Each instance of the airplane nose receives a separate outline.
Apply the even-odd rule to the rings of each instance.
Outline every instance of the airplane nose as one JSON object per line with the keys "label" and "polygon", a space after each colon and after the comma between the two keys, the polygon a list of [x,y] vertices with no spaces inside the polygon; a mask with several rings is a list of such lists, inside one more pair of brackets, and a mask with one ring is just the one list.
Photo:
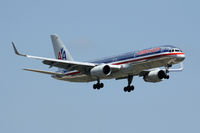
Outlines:
{"label": "airplane nose", "polygon": [[179,61],[183,61],[185,58],[185,54],[179,54],[181,55],[177,55],[177,60]]}

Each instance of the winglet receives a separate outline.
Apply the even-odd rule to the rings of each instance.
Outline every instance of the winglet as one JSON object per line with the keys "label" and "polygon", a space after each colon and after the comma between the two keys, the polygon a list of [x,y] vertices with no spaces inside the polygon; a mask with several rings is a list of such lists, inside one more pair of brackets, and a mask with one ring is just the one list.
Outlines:
{"label": "winglet", "polygon": [[20,56],[25,56],[27,55],[21,54],[19,53],[15,46],[14,42],[12,42],[12,44],[15,54],[19,55]]}

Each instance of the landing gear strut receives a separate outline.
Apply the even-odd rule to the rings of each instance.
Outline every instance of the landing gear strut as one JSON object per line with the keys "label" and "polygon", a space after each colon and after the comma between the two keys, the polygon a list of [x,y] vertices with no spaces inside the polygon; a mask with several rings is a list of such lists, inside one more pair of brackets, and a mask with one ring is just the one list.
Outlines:
{"label": "landing gear strut", "polygon": [[165,66],[166,72],[166,76],[163,78],[168,79],[169,79],[169,75],[167,75],[168,72],[169,74],[169,68],[173,66],[170,64],[168,64]]}
{"label": "landing gear strut", "polygon": [[104,84],[99,82],[101,81],[99,80],[97,80],[97,83],[93,85],[93,89],[98,89],[99,91],[99,89],[104,87]]}
{"label": "landing gear strut", "polygon": [[165,67],[166,71],[166,73],[169,73],[169,68],[173,66],[171,64],[167,64]]}
{"label": "landing gear strut", "polygon": [[134,76],[130,75],[128,77],[128,86],[124,87],[124,91],[126,92],[130,92],[134,90],[134,86],[132,85],[131,87],[132,79],[133,81],[133,77]]}

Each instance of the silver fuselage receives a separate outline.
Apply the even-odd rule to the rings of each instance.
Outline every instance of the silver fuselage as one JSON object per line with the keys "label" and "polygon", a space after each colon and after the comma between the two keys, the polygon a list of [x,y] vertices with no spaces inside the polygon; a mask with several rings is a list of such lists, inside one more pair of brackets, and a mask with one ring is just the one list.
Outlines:
{"label": "silver fuselage", "polygon": [[[92,61],[92,63],[103,64],[116,65],[120,65],[120,70],[116,72],[112,72],[109,76],[101,77],[101,81],[103,79],[116,79],[122,77],[126,77],[127,75],[131,75],[135,76],[139,75],[139,73],[145,70],[161,67],[165,67],[166,65],[170,65],[177,64],[181,62],[185,59],[185,55],[179,48],[172,46],[161,46],[159,47],[151,48],[143,50],[135,51],[119,55],[120,56],[115,56],[98,60]],[[65,76],[51,76],[54,78],[61,80],[73,82],[87,82],[96,81],[98,77],[92,76],[89,74],[85,74],[75,70],[76,71],[69,71],[65,73]]]}

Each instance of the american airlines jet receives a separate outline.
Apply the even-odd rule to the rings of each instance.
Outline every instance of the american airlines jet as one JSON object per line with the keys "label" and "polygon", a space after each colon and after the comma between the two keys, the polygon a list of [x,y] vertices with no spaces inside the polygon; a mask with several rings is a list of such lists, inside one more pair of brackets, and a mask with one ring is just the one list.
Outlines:
{"label": "american airlines jet", "polygon": [[[130,92],[134,90],[134,86],[131,84],[134,76],[138,76],[143,77],[144,81],[154,83],[159,82],[165,79],[169,79],[168,73],[174,71],[182,71],[183,67],[182,63],[185,58],[184,53],[178,48],[174,46],[168,45],[154,47],[142,50],[134,51],[118,55],[89,62],[84,62],[74,61],[71,55],[57,35],[51,35],[51,39],[52,41],[56,59],[27,55],[19,53],[15,46],[13,42],[12,43],[14,50],[16,54],[22,56],[35,59],[42,60],[42,63],[51,67],[57,67],[59,71],[53,72],[40,70],[30,69],[25,69],[23,70],[47,74],[56,79],[61,80],[73,82],[88,82],[97,81],[97,83],[93,85],[93,89],[99,89],[104,87],[104,84],[100,82],[100,80],[111,79],[117,79],[115,80],[124,79],[128,79],[128,85],[124,89],[125,92]],[[172,65],[180,63],[180,68],[171,69]],[[163,66],[163,69],[159,68]]]}

